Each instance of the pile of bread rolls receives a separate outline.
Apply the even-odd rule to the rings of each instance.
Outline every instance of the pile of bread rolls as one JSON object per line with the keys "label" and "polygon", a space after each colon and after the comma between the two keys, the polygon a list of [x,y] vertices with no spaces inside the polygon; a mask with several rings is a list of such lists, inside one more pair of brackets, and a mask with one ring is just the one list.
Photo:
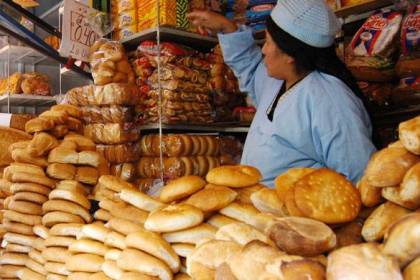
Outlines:
{"label": "pile of bread rolls", "polygon": [[26,124],[26,131],[34,135],[31,141],[18,142],[10,146],[10,152],[15,162],[4,170],[2,182],[2,190],[6,189],[10,195],[4,201],[3,229],[5,233],[2,245],[4,252],[0,258],[0,278],[37,279],[65,279],[72,272],[65,265],[69,253],[68,247],[75,239],[75,230],[83,224],[92,222],[92,217],[89,212],[91,206],[88,197],[93,185],[96,185],[99,176],[109,172],[108,164],[95,149],[95,144],[89,139],[75,132],[80,132],[81,123],[78,119],[81,114],[79,108],[69,105],[57,105]]}

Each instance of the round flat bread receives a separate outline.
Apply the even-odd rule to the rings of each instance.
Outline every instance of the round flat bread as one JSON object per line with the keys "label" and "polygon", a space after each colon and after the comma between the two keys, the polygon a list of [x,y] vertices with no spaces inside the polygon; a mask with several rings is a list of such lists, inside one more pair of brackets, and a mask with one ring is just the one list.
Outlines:
{"label": "round flat bread", "polygon": [[361,208],[361,201],[360,194],[350,181],[338,173],[328,169],[322,168],[304,177],[295,184],[294,191],[294,196],[297,208],[306,216],[330,224],[335,224],[349,222],[356,218]]}

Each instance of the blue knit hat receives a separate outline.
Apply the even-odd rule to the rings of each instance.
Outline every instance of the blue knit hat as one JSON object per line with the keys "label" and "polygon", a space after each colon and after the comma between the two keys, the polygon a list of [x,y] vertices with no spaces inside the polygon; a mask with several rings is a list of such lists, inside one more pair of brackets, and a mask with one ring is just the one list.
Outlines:
{"label": "blue knit hat", "polygon": [[282,29],[294,37],[311,46],[321,48],[329,47],[333,44],[336,34],[341,28],[341,24],[333,12],[326,3],[325,0],[279,0],[271,14],[273,21]]}

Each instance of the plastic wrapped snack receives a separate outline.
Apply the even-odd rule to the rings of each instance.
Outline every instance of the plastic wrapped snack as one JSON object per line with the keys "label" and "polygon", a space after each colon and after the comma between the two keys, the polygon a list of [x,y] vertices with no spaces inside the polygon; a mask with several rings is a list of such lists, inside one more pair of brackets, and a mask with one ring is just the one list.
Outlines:
{"label": "plastic wrapped snack", "polygon": [[107,123],[109,124],[89,124],[84,127],[84,135],[92,140],[96,143],[112,145],[115,144],[120,144],[130,142],[137,141],[140,133],[139,130],[131,125],[127,126],[122,124]]}
{"label": "plastic wrapped snack", "polygon": [[[161,81],[161,88],[173,91],[177,91],[190,92],[202,94],[208,94],[210,93],[210,89],[206,84],[192,83],[194,82],[185,81],[177,79],[173,79],[171,80]],[[159,86],[158,82],[154,82],[150,81],[152,79],[149,79],[149,84],[152,89],[158,89]]]}
{"label": "plastic wrapped snack", "polygon": [[137,86],[129,84],[112,83],[102,86],[98,86],[90,85],[71,89],[67,94],[67,99],[70,104],[76,106],[83,106],[94,105],[98,106],[111,105],[116,105],[129,106],[137,104],[139,100],[139,92]]}
{"label": "plastic wrapped snack", "polygon": [[136,142],[131,143],[116,145],[97,145],[97,151],[103,155],[107,161],[113,164],[120,164],[126,162],[131,162],[139,160],[141,153],[140,143]]}
{"label": "plastic wrapped snack", "polygon": [[23,74],[19,72],[17,72],[7,78],[1,80],[0,87],[0,94],[8,94],[6,93],[14,94],[18,94],[22,93],[22,89],[21,86],[23,78]]}
{"label": "plastic wrapped snack", "polygon": [[52,94],[51,93],[50,85],[48,77],[45,75],[37,73],[25,73],[23,75],[21,87],[24,94],[40,95],[44,96]]}
{"label": "plastic wrapped snack", "polygon": [[124,83],[135,84],[135,75],[129,63],[123,47],[119,42],[106,40],[107,39],[100,39],[93,44],[90,50],[90,56],[89,58],[92,70],[92,76],[96,85],[105,85],[111,83]]}
{"label": "plastic wrapped snack", "polygon": [[87,123],[125,123],[134,121],[134,111],[132,107],[127,107],[112,105],[108,107],[89,106],[81,107],[82,115],[82,119]]}

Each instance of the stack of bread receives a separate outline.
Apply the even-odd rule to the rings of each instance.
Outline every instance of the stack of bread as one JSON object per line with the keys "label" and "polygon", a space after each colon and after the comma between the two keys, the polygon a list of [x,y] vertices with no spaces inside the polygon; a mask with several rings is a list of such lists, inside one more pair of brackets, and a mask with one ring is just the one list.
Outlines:
{"label": "stack of bread", "polygon": [[139,137],[139,132],[134,123],[135,119],[134,106],[138,103],[139,99],[138,90],[134,82],[134,74],[125,54],[123,47],[119,43],[102,40],[93,45],[91,51],[91,63],[95,84],[70,90],[67,94],[67,98],[69,103],[76,106],[80,106],[84,123],[84,134],[91,139],[97,144],[96,149],[110,163],[115,174],[119,174],[123,173],[125,179],[130,180],[134,179],[134,173],[127,174],[127,168],[131,171],[136,169],[129,163],[137,161],[140,156],[140,147],[137,141]]}
{"label": "stack of bread", "polygon": [[[159,119],[159,93],[161,96],[161,109],[163,122],[168,124],[181,123],[191,123],[204,124],[213,122],[212,107],[209,84],[208,86],[208,79],[209,63],[204,59],[204,55],[197,52],[186,47],[167,42],[161,43],[159,48],[156,42],[150,41],[145,41],[138,46],[137,53],[137,59],[132,63],[139,78],[139,85],[144,85],[145,81],[148,89],[144,91],[147,97],[143,104],[145,111],[145,122],[156,123]],[[160,78],[157,67],[159,60],[162,66],[160,70]],[[160,61],[158,58],[158,48],[160,51]]]}
{"label": "stack of bread", "polygon": [[233,121],[234,114],[233,113],[235,107],[241,107],[246,105],[245,99],[245,95],[240,92],[237,80],[233,72],[224,62],[222,51],[218,44],[209,55],[208,53],[207,59],[211,64],[209,84],[213,92],[213,100],[215,107],[216,121],[220,122]]}
{"label": "stack of bread", "polygon": [[143,178],[160,178],[161,167],[160,166],[160,150],[162,147],[163,161],[163,175],[165,179],[173,179],[184,176],[191,175],[195,175],[204,177],[208,171],[220,165],[220,144],[219,137],[206,135],[194,135],[174,134],[162,135],[162,141],[161,143],[159,135],[147,135],[142,137],[140,143],[142,156],[137,165],[137,173]]}

